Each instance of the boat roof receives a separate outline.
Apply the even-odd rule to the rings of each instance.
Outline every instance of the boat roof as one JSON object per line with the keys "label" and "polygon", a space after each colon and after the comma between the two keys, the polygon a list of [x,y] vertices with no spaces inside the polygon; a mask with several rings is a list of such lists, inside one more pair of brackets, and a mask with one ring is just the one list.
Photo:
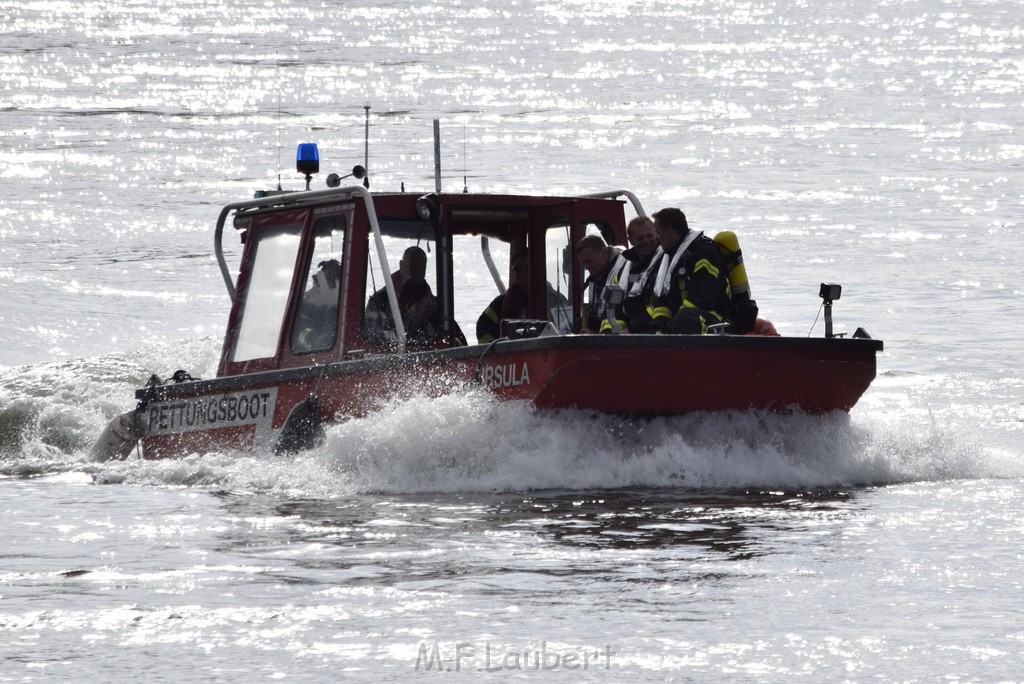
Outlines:
{"label": "boat roof", "polygon": [[[614,205],[618,211],[625,198],[631,202],[639,215],[644,211],[634,194],[622,189],[598,194],[577,196],[468,193],[413,193],[365,192],[364,197],[371,198],[383,233],[392,236],[408,238],[436,237],[434,225],[421,219],[417,213],[417,203],[426,197],[445,208],[447,234],[488,236],[508,242],[514,234],[527,229],[532,209],[562,205],[589,205],[596,208],[603,204]],[[339,188],[326,191],[291,192],[259,194],[255,201],[232,204],[237,211],[233,227],[245,231],[252,216],[270,212],[328,203],[332,201],[357,199],[356,188]]]}

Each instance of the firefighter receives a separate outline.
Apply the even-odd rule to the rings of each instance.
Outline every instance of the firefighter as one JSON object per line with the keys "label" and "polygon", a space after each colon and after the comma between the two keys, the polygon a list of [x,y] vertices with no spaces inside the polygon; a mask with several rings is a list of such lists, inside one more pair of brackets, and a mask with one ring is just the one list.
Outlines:
{"label": "firefighter", "polygon": [[[648,216],[638,216],[631,220],[627,226],[626,231],[631,247],[620,254],[612,268],[613,277],[611,282],[624,288],[624,300],[617,310],[618,333],[642,333],[649,332],[648,327],[650,319],[646,311],[651,298],[652,280],[656,274],[662,251],[657,239],[653,221]],[[602,320],[600,332],[615,332],[615,327],[607,316]]]}
{"label": "firefighter", "polygon": [[678,334],[707,334],[712,325],[729,322],[721,312],[729,306],[731,299],[727,267],[716,243],[699,231],[691,231],[683,212],[677,208],[664,208],[653,215],[659,243],[664,252],[653,285],[653,297],[648,309],[651,331]]}
{"label": "firefighter", "polygon": [[299,304],[292,336],[292,349],[297,353],[330,349],[334,345],[337,329],[337,318],[340,286],[341,264],[335,258],[318,263],[318,269],[311,279],[311,285],[304,294]]}
{"label": "firefighter", "polygon": [[[501,320],[522,319],[530,317],[529,288],[529,260],[526,251],[519,251],[511,258],[509,286],[506,292],[495,297],[477,320],[476,328],[478,343],[487,344],[501,337]],[[570,306],[568,300],[562,293],[555,290],[550,283],[546,283],[545,303],[548,320],[555,324],[559,332],[567,332]]]}
{"label": "firefighter", "polygon": [[591,333],[600,331],[606,312],[606,304],[603,296],[605,288],[611,284],[613,279],[612,269],[620,254],[621,249],[607,245],[600,235],[592,234],[582,238],[577,245],[576,250],[580,263],[589,275],[583,285],[588,294],[588,305],[585,311],[586,315],[581,322],[580,333]]}
{"label": "firefighter", "polygon": [[478,319],[476,327],[478,343],[483,344],[490,343],[501,336],[500,321],[506,319],[520,319],[528,316],[528,262],[525,252],[519,252],[513,256],[510,266],[509,286],[506,292],[495,297]]}

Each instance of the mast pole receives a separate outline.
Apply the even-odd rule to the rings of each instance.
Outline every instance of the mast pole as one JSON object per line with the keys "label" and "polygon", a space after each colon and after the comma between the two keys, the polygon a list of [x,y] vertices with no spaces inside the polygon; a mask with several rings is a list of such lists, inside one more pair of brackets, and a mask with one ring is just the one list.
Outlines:
{"label": "mast pole", "polygon": [[363,183],[364,187],[368,189],[370,187],[369,180],[369,166],[368,162],[369,154],[369,123],[370,105],[364,105],[365,115],[364,151],[364,164],[365,174]]}
{"label": "mast pole", "polygon": [[442,188],[441,177],[441,165],[440,142],[440,132],[439,119],[433,119],[434,146],[435,178],[435,192],[440,193]]}

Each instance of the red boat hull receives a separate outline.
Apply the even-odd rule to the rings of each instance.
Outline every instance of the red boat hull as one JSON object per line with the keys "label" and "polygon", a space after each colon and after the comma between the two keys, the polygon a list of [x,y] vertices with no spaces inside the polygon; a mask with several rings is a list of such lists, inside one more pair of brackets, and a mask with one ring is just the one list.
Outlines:
{"label": "red boat hull", "polygon": [[161,458],[216,451],[269,449],[277,445],[294,409],[315,395],[318,420],[325,424],[370,413],[387,401],[408,396],[439,396],[482,384],[503,400],[528,400],[540,409],[578,409],[637,416],[682,414],[697,411],[757,410],[810,412],[849,411],[874,379],[881,342],[870,339],[822,339],[740,336],[561,336],[499,342],[488,347],[475,346],[400,355],[374,355],[316,367],[271,371],[152,387],[138,392],[140,407],[135,416],[144,458]]}

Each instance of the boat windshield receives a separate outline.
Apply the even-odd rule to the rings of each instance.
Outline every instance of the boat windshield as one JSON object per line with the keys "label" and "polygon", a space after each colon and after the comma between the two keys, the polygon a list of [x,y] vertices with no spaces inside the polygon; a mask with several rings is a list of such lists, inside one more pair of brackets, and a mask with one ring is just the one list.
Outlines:
{"label": "boat windshield", "polygon": [[232,360],[238,362],[273,357],[277,352],[277,346],[287,310],[293,272],[301,239],[302,223],[295,222],[281,225],[261,232],[253,249],[252,263]]}

